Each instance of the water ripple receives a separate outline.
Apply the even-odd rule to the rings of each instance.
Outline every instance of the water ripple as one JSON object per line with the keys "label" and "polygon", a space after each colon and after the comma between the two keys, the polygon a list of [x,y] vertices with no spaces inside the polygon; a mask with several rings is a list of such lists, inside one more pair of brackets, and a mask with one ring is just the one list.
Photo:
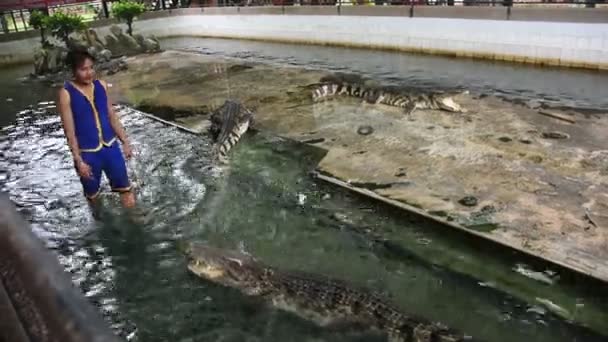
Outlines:
{"label": "water ripple", "polygon": [[[72,276],[73,281],[87,298],[98,307],[100,311],[119,335],[131,339],[136,337],[136,327],[122,316],[120,307],[125,304],[115,296],[117,272],[124,268],[121,257],[117,259],[105,245],[100,234],[113,227],[105,221],[114,222],[114,226],[126,227],[126,222],[122,220],[116,196],[109,193],[109,186],[106,179],[101,182],[105,192],[105,213],[119,218],[119,220],[94,221],[84,199],[63,131],[59,115],[54,110],[54,106],[43,103],[36,108],[29,108],[18,112],[15,124],[4,127],[0,139],[0,188],[7,192],[18,209],[31,224],[33,231],[48,247],[56,252],[61,264]],[[129,164],[131,174],[147,181],[138,190],[138,200],[146,211],[155,218],[180,217],[190,212],[205,195],[205,185],[188,171],[185,156],[194,148],[210,145],[206,138],[187,135],[136,113],[125,107],[118,107],[119,114],[136,152],[136,157]],[[165,240],[151,244],[149,253],[161,254],[171,245]],[[169,220],[161,219],[150,223],[150,227],[164,230]],[[199,154],[197,164],[206,165],[205,154]],[[160,264],[164,267],[171,267],[175,261],[165,260]]]}

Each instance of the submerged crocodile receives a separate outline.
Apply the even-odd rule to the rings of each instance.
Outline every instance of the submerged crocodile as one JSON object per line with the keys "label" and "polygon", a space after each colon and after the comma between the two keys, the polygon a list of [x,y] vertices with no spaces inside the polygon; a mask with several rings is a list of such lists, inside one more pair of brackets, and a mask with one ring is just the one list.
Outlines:
{"label": "submerged crocodile", "polygon": [[264,264],[249,255],[230,250],[223,250],[200,243],[189,243],[181,246],[188,259],[188,269],[199,277],[221,285],[238,289],[245,295],[263,297],[280,309],[292,312],[321,326],[330,326],[334,324],[352,323],[386,333],[390,342],[403,342],[407,341],[422,342],[453,342],[469,340],[462,334],[422,318],[406,314],[375,293],[360,289],[341,281],[299,272],[289,272],[280,270]]}
{"label": "submerged crocodile", "polygon": [[223,163],[227,161],[227,155],[232,148],[238,143],[244,133],[252,126],[254,116],[253,112],[237,101],[233,100],[226,100],[222,106],[213,111],[210,117],[211,124],[209,130],[215,142],[213,149],[214,158]]}
{"label": "submerged crocodile", "polygon": [[344,95],[361,98],[368,103],[377,104],[383,104],[402,108],[407,116],[417,109],[431,109],[465,113],[467,110],[453,100],[455,96],[468,93],[468,91],[449,93],[441,93],[431,94],[404,92],[394,87],[376,87],[366,86],[354,79],[350,79],[333,75],[323,77],[312,92],[312,97],[313,101],[318,102],[337,95]]}

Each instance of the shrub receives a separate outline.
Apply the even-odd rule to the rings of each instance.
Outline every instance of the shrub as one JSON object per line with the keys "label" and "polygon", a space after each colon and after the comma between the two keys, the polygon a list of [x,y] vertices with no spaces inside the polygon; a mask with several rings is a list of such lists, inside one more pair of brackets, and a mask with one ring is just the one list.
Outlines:
{"label": "shrub", "polygon": [[52,15],[48,17],[46,21],[47,27],[55,37],[59,38],[65,42],[66,46],[69,46],[68,38],[71,33],[75,32],[80,31],[86,28],[87,26],[83,21],[83,17],[76,15],[66,14],[61,12],[57,12]]}
{"label": "shrub", "polygon": [[133,19],[141,14],[146,10],[144,4],[135,1],[129,0],[122,0],[112,5],[112,13],[114,17],[120,20],[125,21],[128,27],[128,34],[132,37],[132,27]]}
{"label": "shrub", "polygon": [[30,14],[29,25],[35,29],[40,30],[41,38],[41,43],[44,47],[47,43],[45,36],[45,30],[47,27],[48,15],[43,12],[39,10],[35,10]]}

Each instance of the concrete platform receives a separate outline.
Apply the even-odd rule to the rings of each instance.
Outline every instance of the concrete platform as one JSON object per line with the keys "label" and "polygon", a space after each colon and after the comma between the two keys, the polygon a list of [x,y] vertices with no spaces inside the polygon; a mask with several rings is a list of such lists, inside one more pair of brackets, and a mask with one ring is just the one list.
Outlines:
{"label": "concrete platform", "polygon": [[[210,56],[168,51],[161,54],[131,58],[129,71],[112,77],[114,100],[145,105],[154,114],[204,133],[208,111],[228,98],[238,99],[256,110],[256,127],[327,149],[328,153],[318,166],[319,172],[348,186],[369,193],[480,236],[549,260],[608,282],[608,159],[608,116],[566,112],[543,112],[493,98],[480,98],[462,95],[456,100],[470,111],[465,114],[418,110],[407,118],[397,109],[385,106],[363,104],[358,100],[345,98],[313,105],[307,98],[310,92],[301,86],[317,82],[324,72],[293,68],[276,68],[266,65],[244,65]],[[373,132],[367,136],[357,133],[360,126],[370,126]]]}

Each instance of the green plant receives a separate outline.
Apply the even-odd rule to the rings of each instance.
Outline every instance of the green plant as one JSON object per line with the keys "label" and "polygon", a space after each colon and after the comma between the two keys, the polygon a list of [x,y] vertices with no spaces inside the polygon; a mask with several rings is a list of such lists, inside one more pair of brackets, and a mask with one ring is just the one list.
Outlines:
{"label": "green plant", "polygon": [[41,43],[44,47],[47,43],[45,36],[45,30],[47,26],[48,15],[43,12],[39,10],[35,10],[30,14],[29,25],[35,29],[40,30],[41,38]]}
{"label": "green plant", "polygon": [[82,17],[78,15],[66,14],[61,12],[57,12],[47,18],[46,21],[47,27],[51,32],[54,36],[64,41],[67,47],[69,44],[68,38],[71,33],[79,31],[84,30],[87,26],[83,21]]}
{"label": "green plant", "polygon": [[141,14],[145,11],[145,5],[131,0],[120,0],[119,2],[112,5],[112,13],[114,17],[118,19],[126,22],[128,27],[128,34],[132,37],[132,27],[133,19]]}

